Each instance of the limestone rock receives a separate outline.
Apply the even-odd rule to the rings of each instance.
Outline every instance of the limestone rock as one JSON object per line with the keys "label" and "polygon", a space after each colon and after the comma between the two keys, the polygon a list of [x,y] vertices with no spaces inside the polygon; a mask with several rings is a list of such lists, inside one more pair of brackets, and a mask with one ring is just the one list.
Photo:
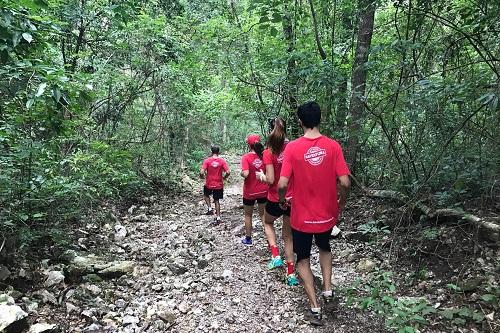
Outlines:
{"label": "limestone rock", "polygon": [[146,214],[142,213],[144,214],[142,214],[132,217],[131,221],[141,222],[145,222],[149,220]]}
{"label": "limestone rock", "polygon": [[60,271],[50,271],[47,276],[47,278],[45,282],[45,286],[48,287],[50,287],[58,285],[64,281],[65,277],[65,275]]}
{"label": "limestone rock", "polygon": [[28,333],[47,333],[52,332],[56,329],[56,325],[54,324],[42,323],[39,323],[32,325],[29,330]]}
{"label": "limestone rock", "polygon": [[19,306],[15,305],[0,304],[0,332],[7,328],[10,330],[17,332],[21,332],[23,328],[27,326],[26,319],[28,314],[22,310]]}
{"label": "limestone rock", "polygon": [[50,303],[56,305],[58,304],[56,297],[48,291],[44,289],[45,290],[40,290],[32,294],[36,297],[38,298],[44,303]]}
{"label": "limestone rock", "polygon": [[376,264],[371,260],[366,258],[359,261],[357,268],[358,271],[366,273],[370,272],[375,268]]}
{"label": "limestone rock", "polygon": [[122,321],[122,325],[126,326],[129,325],[134,324],[138,324],[140,320],[139,319],[139,318],[134,316],[128,315],[127,315],[123,317]]}
{"label": "limestone rock", "polygon": [[116,241],[120,241],[124,239],[127,235],[127,231],[125,227],[122,225],[116,225],[115,228],[115,236],[114,236]]}
{"label": "limestone rock", "polygon": [[0,265],[0,281],[4,281],[8,278],[10,277],[11,273],[8,268],[3,265]]}
{"label": "limestone rock", "polygon": [[117,262],[112,264],[108,267],[100,270],[98,273],[101,276],[113,278],[132,273],[134,270],[135,265],[134,262],[128,261],[123,261],[121,262]]}
{"label": "limestone rock", "polygon": [[98,333],[103,331],[102,326],[98,324],[94,323],[89,326],[83,329],[82,333]]}

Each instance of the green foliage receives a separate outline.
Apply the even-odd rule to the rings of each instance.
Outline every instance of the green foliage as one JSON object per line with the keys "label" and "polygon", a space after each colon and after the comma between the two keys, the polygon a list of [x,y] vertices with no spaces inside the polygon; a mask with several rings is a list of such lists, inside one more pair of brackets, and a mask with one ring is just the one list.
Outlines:
{"label": "green foliage", "polygon": [[[379,314],[385,318],[386,327],[401,333],[406,332],[417,332],[434,320],[447,320],[456,325],[462,326],[470,322],[480,323],[484,320],[484,316],[480,311],[471,309],[467,307],[455,308],[448,308],[439,311],[424,298],[414,297],[405,297],[397,296],[397,287],[393,281],[391,272],[379,270],[375,272],[369,281],[364,284],[359,279],[354,282],[353,285],[346,289],[347,305],[356,304],[361,310],[369,310]],[[495,296],[487,293],[482,301],[493,301]],[[420,278],[425,279],[424,273],[420,273]]]}
{"label": "green foliage", "polygon": [[[228,1],[74,1],[25,1],[3,0],[0,12],[0,200],[0,233],[17,234],[21,227],[50,226],[78,217],[82,209],[101,199],[130,197],[147,187],[142,179],[168,181],[187,170],[195,173],[210,144],[221,144],[223,152],[241,153],[247,149],[243,138],[251,132],[267,135],[267,120],[279,114],[288,120],[290,140],[298,133],[293,104],[316,99],[323,107],[322,130],[345,145],[355,135],[361,144],[356,161],[356,176],[363,184],[394,188],[432,200],[439,206],[459,205],[466,200],[481,197],[492,203],[498,193],[498,106],[497,36],[499,8],[484,2],[395,2],[378,6],[368,62],[363,65],[368,71],[366,96],[352,96],[351,85],[358,22],[364,11],[363,2],[314,0],[301,2],[268,0]],[[365,104],[358,134],[348,130],[350,99],[361,98]],[[390,233],[387,227],[371,222],[360,227],[363,233]],[[423,237],[435,237],[430,230]]]}
{"label": "green foliage", "polygon": [[430,227],[428,227],[422,230],[422,236],[427,240],[434,240],[438,238],[439,234],[439,230],[436,228]]}
{"label": "green foliage", "polygon": [[384,225],[380,226],[380,222],[372,220],[360,225],[357,229],[363,234],[367,234],[374,235],[381,233],[386,234],[390,234],[390,230],[389,227]]}

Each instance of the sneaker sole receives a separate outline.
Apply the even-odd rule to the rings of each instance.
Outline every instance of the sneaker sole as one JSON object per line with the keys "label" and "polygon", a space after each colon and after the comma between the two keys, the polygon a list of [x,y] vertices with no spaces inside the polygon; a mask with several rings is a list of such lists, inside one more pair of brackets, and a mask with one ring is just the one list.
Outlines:
{"label": "sneaker sole", "polygon": [[305,319],[305,322],[313,326],[317,327],[324,326],[325,324],[322,320],[320,321],[316,319]]}

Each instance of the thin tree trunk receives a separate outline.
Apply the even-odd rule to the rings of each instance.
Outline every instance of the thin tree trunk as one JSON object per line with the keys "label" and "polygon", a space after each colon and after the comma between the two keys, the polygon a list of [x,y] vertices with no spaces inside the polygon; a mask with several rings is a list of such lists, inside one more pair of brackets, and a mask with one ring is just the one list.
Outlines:
{"label": "thin tree trunk", "polygon": [[[316,12],[314,6],[313,0],[309,0],[309,4],[310,8],[314,31],[316,44],[319,54],[323,62],[327,63],[327,55],[322,45],[318,27]],[[326,91],[326,105],[322,109],[323,116],[322,114],[323,121],[328,121],[330,117],[332,108],[333,94],[332,83],[328,80],[325,87]],[[333,66],[333,62],[329,65]],[[333,21],[333,26],[335,23]],[[333,55],[333,48],[332,53]]]}
{"label": "thin tree trunk", "polygon": [[351,80],[352,90],[349,108],[350,120],[348,126],[348,134],[347,161],[353,171],[355,170],[355,162],[358,151],[364,111],[364,100],[366,88],[367,70],[364,66],[368,60],[369,50],[371,43],[374,25],[375,8],[375,3],[370,0],[359,0],[359,6],[361,11],[354,62],[352,76]]}
{"label": "thin tree trunk", "polygon": [[283,30],[285,39],[287,43],[288,62],[287,63],[287,77],[285,91],[286,99],[289,109],[289,124],[292,136],[296,137],[300,135],[300,130],[294,116],[296,110],[298,105],[297,98],[298,91],[297,90],[296,63],[292,53],[295,51],[295,37],[293,29],[293,24],[291,11],[289,5],[285,4],[284,9]]}

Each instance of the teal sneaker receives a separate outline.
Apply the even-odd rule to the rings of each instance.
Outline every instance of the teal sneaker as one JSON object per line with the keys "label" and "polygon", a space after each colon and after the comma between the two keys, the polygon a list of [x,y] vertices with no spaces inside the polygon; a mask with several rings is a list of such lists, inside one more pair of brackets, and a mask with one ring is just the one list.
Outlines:
{"label": "teal sneaker", "polygon": [[284,263],[280,256],[275,256],[277,257],[273,257],[269,262],[267,266],[269,270],[270,270],[274,269],[278,267],[282,267],[284,264]]}
{"label": "teal sneaker", "polygon": [[297,277],[294,273],[293,273],[286,276],[286,282],[288,286],[295,286],[299,285],[299,281]]}

